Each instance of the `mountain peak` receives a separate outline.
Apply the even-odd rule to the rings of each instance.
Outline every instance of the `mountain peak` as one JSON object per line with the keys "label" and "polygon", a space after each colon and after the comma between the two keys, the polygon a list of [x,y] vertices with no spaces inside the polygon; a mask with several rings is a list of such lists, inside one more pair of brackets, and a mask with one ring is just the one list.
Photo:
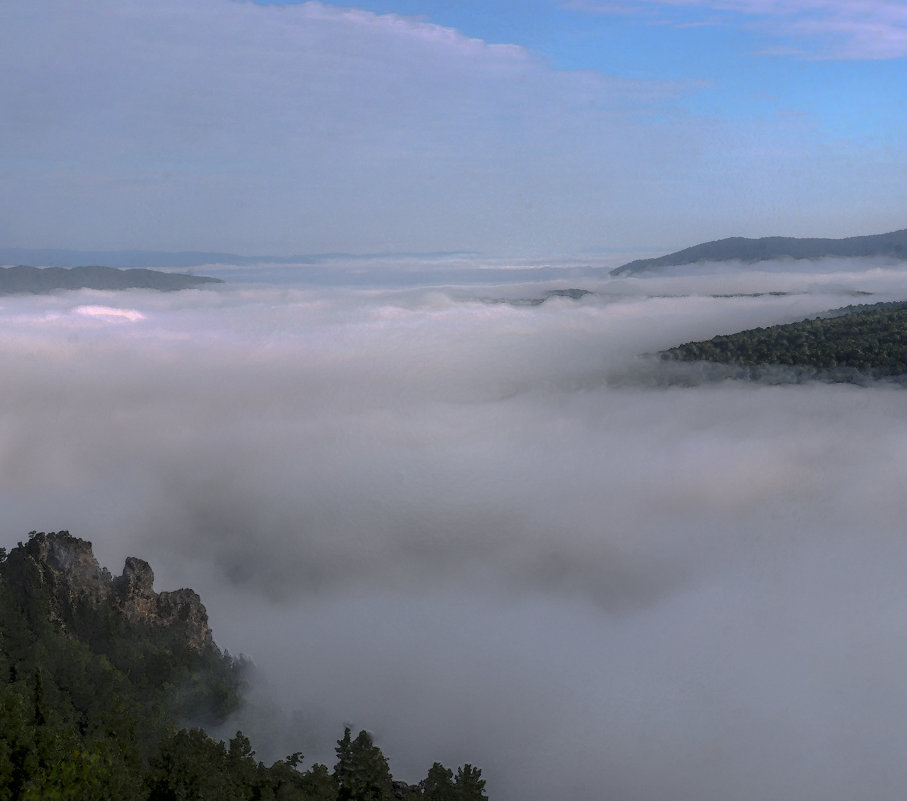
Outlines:
{"label": "mountain peak", "polygon": [[73,620],[80,606],[106,607],[131,623],[144,623],[178,632],[192,650],[200,651],[214,645],[206,610],[197,593],[190,589],[156,593],[153,588],[154,574],[148,562],[136,557],[127,557],[122,574],[114,578],[107,569],[101,567],[94,556],[91,542],[72,536],[67,530],[49,533],[33,533],[26,544],[13,550],[8,557],[8,569],[22,573],[32,567],[38,579],[49,591],[51,599],[51,617],[65,627]]}

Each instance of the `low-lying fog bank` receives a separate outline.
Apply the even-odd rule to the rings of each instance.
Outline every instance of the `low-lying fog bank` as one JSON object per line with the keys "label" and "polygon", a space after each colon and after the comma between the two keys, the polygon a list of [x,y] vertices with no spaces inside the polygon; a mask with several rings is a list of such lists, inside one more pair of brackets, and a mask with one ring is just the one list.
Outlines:
{"label": "low-lying fog bank", "polygon": [[[240,722],[264,758],[302,750],[307,760],[331,761],[344,723],[372,730],[397,776],[415,782],[433,761],[481,765],[492,801],[602,798],[691,801],[900,799],[906,782],[907,696],[900,689],[907,669],[906,398],[903,388],[832,385],[765,386],[732,381],[686,388],[608,382],[609,374],[631,374],[639,356],[688,340],[810,316],[837,305],[907,298],[904,270],[881,266],[865,272],[720,275],[394,289],[233,287],[168,295],[85,292],[0,302],[0,475],[8,543],[33,530],[65,529],[93,541],[98,559],[115,569],[131,553],[153,564],[159,590],[188,585],[202,593],[219,646],[251,655],[259,668],[253,704]],[[591,290],[579,300],[556,297],[534,306],[486,301],[535,297],[569,285]]]}

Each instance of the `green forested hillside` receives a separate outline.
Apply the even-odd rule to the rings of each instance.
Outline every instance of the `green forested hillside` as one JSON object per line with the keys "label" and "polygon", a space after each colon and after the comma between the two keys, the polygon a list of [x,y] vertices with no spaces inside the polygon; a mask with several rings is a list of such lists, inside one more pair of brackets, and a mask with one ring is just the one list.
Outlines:
{"label": "green forested hillside", "polygon": [[220,651],[211,639],[204,607],[192,590],[154,593],[150,566],[138,559],[128,558],[122,577],[114,577],[94,560],[89,543],[63,533],[35,534],[8,552],[0,547],[0,801],[309,801],[391,801],[395,799],[430,799],[434,801],[478,801],[485,798],[481,771],[466,764],[455,774],[437,762],[418,786],[393,781],[385,758],[366,731],[353,738],[348,728],[337,744],[334,770],[317,763],[303,770],[302,754],[293,754],[268,766],[257,760],[251,742],[239,731],[227,744],[209,737],[200,726],[221,722],[240,704],[247,664]]}
{"label": "green forested hillside", "polygon": [[823,316],[794,323],[748,330],[733,334],[717,336],[707,341],[686,343],[662,352],[660,356],[667,360],[716,362],[749,367],[776,365],[813,369],[846,380],[858,375],[874,378],[907,375],[907,302],[846,307]]}

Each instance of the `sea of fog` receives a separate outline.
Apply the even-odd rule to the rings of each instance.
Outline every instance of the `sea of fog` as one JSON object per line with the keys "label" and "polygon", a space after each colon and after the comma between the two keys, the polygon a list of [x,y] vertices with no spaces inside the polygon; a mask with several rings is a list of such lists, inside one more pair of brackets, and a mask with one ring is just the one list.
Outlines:
{"label": "sea of fog", "polygon": [[[902,387],[813,384],[771,386],[728,381],[689,387],[657,385],[647,354],[690,339],[808,317],[839,305],[907,298],[907,266],[826,262],[761,270],[727,269],[685,276],[612,279],[598,270],[434,268],[362,273],[356,280],[307,280],[306,273],[198,270],[236,279],[219,288],[168,294],[86,291],[0,298],[0,492],[8,547],[32,530],[67,530],[94,543],[99,560],[117,574],[127,554],[146,558],[155,569],[157,590],[191,586],[203,596],[218,645],[256,662],[249,706],[223,732],[242,726],[266,760],[296,751],[329,764],[344,725],[371,730],[397,778],[417,782],[434,761],[481,766],[491,801],[638,801],[901,800],[907,783],[907,395]],[[536,302],[552,289],[585,288],[589,295]]]}

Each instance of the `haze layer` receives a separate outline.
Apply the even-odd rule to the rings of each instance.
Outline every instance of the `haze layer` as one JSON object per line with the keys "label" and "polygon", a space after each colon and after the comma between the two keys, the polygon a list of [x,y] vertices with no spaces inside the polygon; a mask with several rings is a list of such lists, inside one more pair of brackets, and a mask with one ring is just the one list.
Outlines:
{"label": "haze layer", "polygon": [[853,290],[893,300],[905,275],[895,266],[850,274],[839,266],[833,275],[761,273],[582,283],[596,294],[527,305],[486,301],[537,297],[561,284],[393,289],[236,287],[174,294],[78,292],[50,297],[4,299],[0,309],[0,367],[5,378],[0,409],[0,489],[8,542],[32,531],[64,528],[93,541],[101,563],[117,564],[133,553],[153,563],[159,590],[191,585],[203,595],[219,645],[252,656],[259,668],[253,703],[242,721],[264,756],[302,749],[308,762],[329,759],[344,722],[373,730],[398,776],[414,782],[433,760],[482,765],[494,800],[575,799],[900,799],[905,784],[907,567],[904,390],[831,385],[769,386],[735,383],[659,388],[647,383],[642,355],[690,339],[801,318],[854,301]]}

